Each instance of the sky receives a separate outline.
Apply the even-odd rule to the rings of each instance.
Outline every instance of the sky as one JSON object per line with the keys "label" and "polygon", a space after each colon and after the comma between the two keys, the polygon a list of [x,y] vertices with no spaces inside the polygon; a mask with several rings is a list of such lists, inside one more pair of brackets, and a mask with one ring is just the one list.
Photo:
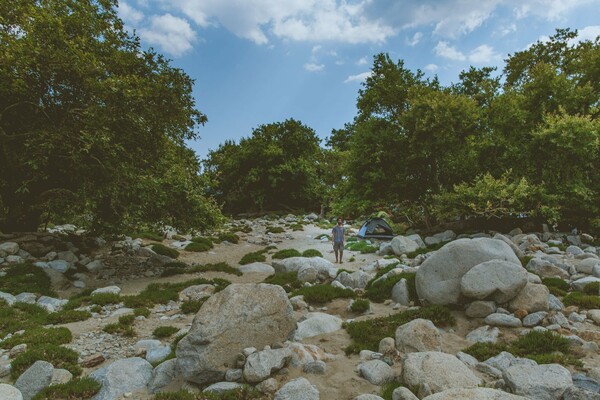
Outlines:
{"label": "sky", "polygon": [[457,81],[460,72],[470,67],[497,66],[501,71],[506,57],[554,34],[556,28],[578,29],[580,39],[593,39],[600,34],[600,0],[120,0],[118,12],[128,31],[140,36],[143,48],[152,47],[172,60],[172,65],[182,69],[195,80],[193,93],[198,109],[208,116],[208,122],[198,129],[199,139],[188,143],[201,159],[225,141],[249,137],[257,126],[293,118],[312,128],[324,142],[333,129],[341,128],[355,118],[357,93],[370,72],[374,55],[386,51],[394,61],[403,60],[407,69],[423,71],[428,78],[437,75],[443,86]]}

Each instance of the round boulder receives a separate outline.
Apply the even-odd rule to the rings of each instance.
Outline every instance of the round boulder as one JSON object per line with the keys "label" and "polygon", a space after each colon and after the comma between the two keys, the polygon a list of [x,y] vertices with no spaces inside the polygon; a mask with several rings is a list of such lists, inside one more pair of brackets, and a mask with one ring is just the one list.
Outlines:
{"label": "round boulder", "polygon": [[511,394],[500,390],[488,388],[458,388],[456,389],[451,389],[425,397],[423,400],[525,400],[528,398]]}
{"label": "round boulder", "polygon": [[468,271],[461,279],[461,292],[464,296],[481,300],[486,299],[492,300],[500,304],[505,303],[517,296],[527,283],[528,279],[527,270],[520,265],[502,260],[490,260],[477,265]]}
{"label": "round boulder", "polygon": [[411,321],[398,327],[395,334],[396,347],[400,352],[405,353],[431,351],[441,351],[441,334],[431,321],[419,318]]}

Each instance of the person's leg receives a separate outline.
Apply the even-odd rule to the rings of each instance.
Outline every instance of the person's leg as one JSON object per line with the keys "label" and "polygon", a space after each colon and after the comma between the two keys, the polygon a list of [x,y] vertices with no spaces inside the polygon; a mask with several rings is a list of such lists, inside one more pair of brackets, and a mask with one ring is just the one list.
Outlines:
{"label": "person's leg", "polygon": [[339,257],[339,263],[342,263],[343,253],[343,246],[340,246]]}
{"label": "person's leg", "polygon": [[338,248],[337,243],[334,243],[333,247],[335,255],[336,261],[334,262],[338,263]]}

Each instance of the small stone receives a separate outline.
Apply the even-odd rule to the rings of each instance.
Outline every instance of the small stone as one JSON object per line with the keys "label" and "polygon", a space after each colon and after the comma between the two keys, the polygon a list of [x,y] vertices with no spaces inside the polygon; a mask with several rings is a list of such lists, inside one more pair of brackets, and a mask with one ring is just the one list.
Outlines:
{"label": "small stone", "polygon": [[323,375],[326,373],[326,363],[322,361],[313,361],[315,362],[310,362],[304,365],[303,370],[304,373]]}
{"label": "small stone", "polygon": [[84,359],[80,364],[82,367],[87,368],[91,368],[96,366],[104,362],[105,361],[105,357],[101,354],[95,354]]}

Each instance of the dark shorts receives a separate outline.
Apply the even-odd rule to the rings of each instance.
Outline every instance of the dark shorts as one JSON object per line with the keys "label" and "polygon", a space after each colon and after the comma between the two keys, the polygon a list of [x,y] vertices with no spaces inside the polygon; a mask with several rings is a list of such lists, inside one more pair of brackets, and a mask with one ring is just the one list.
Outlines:
{"label": "dark shorts", "polygon": [[333,247],[334,251],[343,251],[343,243],[339,242],[337,242],[333,244]]}

